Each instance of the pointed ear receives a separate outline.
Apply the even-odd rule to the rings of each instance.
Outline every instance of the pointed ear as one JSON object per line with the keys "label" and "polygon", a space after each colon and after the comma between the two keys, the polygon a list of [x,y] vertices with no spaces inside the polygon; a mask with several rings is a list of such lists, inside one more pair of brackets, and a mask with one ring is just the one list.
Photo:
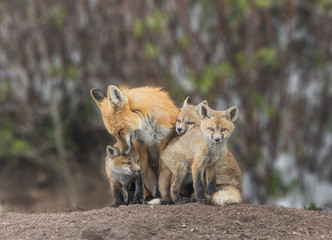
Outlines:
{"label": "pointed ear", "polygon": [[232,121],[233,123],[236,119],[238,115],[238,108],[235,106],[233,106],[229,108],[225,111],[224,115],[226,119]]}
{"label": "pointed ear", "polygon": [[121,108],[124,104],[128,103],[128,99],[127,98],[122,92],[119,88],[113,85],[109,85],[107,89],[107,93],[108,99],[110,106],[118,108]]}
{"label": "pointed ear", "polygon": [[201,119],[204,120],[206,118],[210,118],[214,116],[215,115],[212,109],[208,106],[204,104],[200,104],[196,107],[198,107],[198,112]]}
{"label": "pointed ear", "polygon": [[198,104],[195,108],[196,109],[194,109],[197,115],[201,115],[199,113],[199,109],[201,105],[205,105],[208,106],[208,104],[207,100],[204,100]]}
{"label": "pointed ear", "polygon": [[91,89],[90,93],[95,102],[99,105],[103,100],[106,96],[106,94],[104,94],[101,90],[97,89],[93,88],[95,89]]}
{"label": "pointed ear", "polygon": [[106,151],[108,157],[112,158],[116,157],[120,155],[120,152],[118,148],[116,147],[114,147],[110,145],[108,145]]}
{"label": "pointed ear", "polygon": [[186,96],[188,97],[184,100],[182,108],[183,107],[184,108],[187,104],[191,104],[190,97],[191,96]]}

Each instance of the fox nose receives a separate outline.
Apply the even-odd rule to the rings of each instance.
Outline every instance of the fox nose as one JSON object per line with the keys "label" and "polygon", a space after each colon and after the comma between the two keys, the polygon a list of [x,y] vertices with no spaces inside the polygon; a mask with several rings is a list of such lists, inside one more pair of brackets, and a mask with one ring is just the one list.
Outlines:
{"label": "fox nose", "polygon": [[139,174],[143,171],[140,169],[136,171],[138,174]]}
{"label": "fox nose", "polygon": [[215,141],[217,143],[218,143],[222,140],[220,138],[216,138]]}
{"label": "fox nose", "polygon": [[182,131],[182,128],[178,127],[180,128],[177,128],[177,131],[180,132]]}

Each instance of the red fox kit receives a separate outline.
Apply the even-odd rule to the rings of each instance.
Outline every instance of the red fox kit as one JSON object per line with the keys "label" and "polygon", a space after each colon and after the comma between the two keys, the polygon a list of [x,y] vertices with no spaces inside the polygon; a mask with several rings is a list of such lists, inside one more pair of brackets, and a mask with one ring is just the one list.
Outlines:
{"label": "red fox kit", "polygon": [[[170,203],[167,189],[170,182],[170,198],[175,203],[181,200],[179,192],[182,185],[186,182],[193,181],[196,201],[203,202],[207,202],[206,193],[211,186],[207,187],[207,182],[210,183],[215,177],[215,173],[214,169],[217,162],[225,159],[228,153],[227,146],[227,141],[234,129],[234,121],[236,120],[238,113],[237,107],[232,107],[224,111],[214,111],[205,104],[198,104],[198,110],[201,120],[200,127],[195,127],[181,137],[174,139],[167,147],[164,151],[161,156],[163,167],[160,174],[159,185],[162,198],[161,203]],[[204,173],[210,177],[208,181],[204,181]],[[158,199],[150,201],[151,204],[158,204]],[[219,203],[212,199],[215,203]],[[192,181],[190,178],[192,175]]]}
{"label": "red fox kit", "polygon": [[[212,198],[212,202],[222,206],[227,204],[238,203],[242,201],[241,193],[242,187],[242,176],[241,171],[232,153],[228,151],[226,157],[216,163],[215,173],[216,178],[213,177],[214,173],[207,171],[205,174],[206,185],[208,194],[211,195],[213,194]],[[199,105],[203,104],[208,105],[207,101],[203,101],[197,106],[191,105],[189,101],[189,97],[187,97],[184,103],[178,118],[176,125],[176,130],[179,135],[184,135],[188,131],[194,127],[200,125],[201,121],[198,114],[197,109]],[[217,189],[216,190],[215,194],[213,189]]]}
{"label": "red fox kit", "polygon": [[[181,136],[191,129],[196,126],[199,126],[201,121],[199,116],[197,112],[197,107],[191,104],[190,105],[189,95],[185,100],[182,107],[176,123],[176,130],[177,134]],[[208,105],[207,101],[205,100],[199,104],[204,104]]]}
{"label": "red fox kit", "polygon": [[160,153],[175,133],[174,127],[179,111],[167,94],[159,88],[147,87],[143,87],[130,89],[126,88],[119,88],[111,84],[107,89],[107,95],[100,90],[96,89],[91,89],[91,94],[100,109],[103,119],[105,125],[110,134],[116,138],[121,154],[125,155],[129,154],[132,148],[132,142],[141,142],[141,147],[137,150],[139,151],[143,170],[143,181],[144,199],[148,196],[156,196],[157,190],[157,182],[159,167]]}
{"label": "red fox kit", "polygon": [[141,201],[142,195],[142,189],[141,184],[140,175],[142,171],[140,165],[140,161],[138,152],[134,148],[129,155],[125,156],[121,156],[120,151],[117,147],[108,145],[106,150],[107,154],[105,162],[105,166],[106,172],[110,182],[111,187],[115,202],[114,206],[117,206]]}

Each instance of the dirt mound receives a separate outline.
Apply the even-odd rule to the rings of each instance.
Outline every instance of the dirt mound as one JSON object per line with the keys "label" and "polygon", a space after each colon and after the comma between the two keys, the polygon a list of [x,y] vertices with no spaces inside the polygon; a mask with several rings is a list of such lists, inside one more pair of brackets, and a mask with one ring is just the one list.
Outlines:
{"label": "dirt mound", "polygon": [[317,239],[332,238],[332,212],[302,210],[270,206],[258,206],[247,204],[236,205],[220,208],[222,207],[190,203],[192,204],[161,206],[139,205],[124,206],[117,208],[108,207],[103,209],[86,211],[78,211],[63,213],[40,213],[36,214],[14,213],[0,213],[0,233],[1,239],[122,239],[239,239],[252,238],[259,239],[282,238]]}

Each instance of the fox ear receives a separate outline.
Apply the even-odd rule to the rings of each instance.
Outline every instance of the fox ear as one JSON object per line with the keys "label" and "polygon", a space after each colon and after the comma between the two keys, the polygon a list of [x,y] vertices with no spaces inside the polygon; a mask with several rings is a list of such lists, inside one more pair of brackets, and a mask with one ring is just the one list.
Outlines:
{"label": "fox ear", "polygon": [[204,100],[198,104],[195,108],[194,111],[195,109],[196,114],[201,115],[199,113],[199,109],[201,105],[205,105],[208,106],[208,104],[207,100]]}
{"label": "fox ear", "polygon": [[94,88],[95,89],[91,89],[90,93],[95,102],[99,105],[103,100],[106,96],[106,94],[104,94],[101,90]]}
{"label": "fox ear", "polygon": [[225,111],[224,115],[226,119],[232,121],[233,123],[236,119],[238,115],[238,108],[235,106],[233,106],[229,108]]}
{"label": "fox ear", "polygon": [[128,103],[128,99],[127,98],[122,92],[119,88],[113,85],[109,85],[107,89],[107,93],[108,97],[109,105],[113,107],[120,108],[125,104]]}
{"label": "fox ear", "polygon": [[204,120],[206,118],[210,118],[214,116],[214,113],[212,109],[207,105],[201,103],[197,106],[199,115],[202,120]]}
{"label": "fox ear", "polygon": [[120,152],[118,148],[116,147],[114,147],[110,145],[108,145],[106,149],[107,156],[111,158],[112,158],[116,157],[120,155]]}
{"label": "fox ear", "polygon": [[191,96],[186,96],[188,97],[184,100],[182,108],[183,106],[184,108],[187,104],[191,104],[190,97]]}

